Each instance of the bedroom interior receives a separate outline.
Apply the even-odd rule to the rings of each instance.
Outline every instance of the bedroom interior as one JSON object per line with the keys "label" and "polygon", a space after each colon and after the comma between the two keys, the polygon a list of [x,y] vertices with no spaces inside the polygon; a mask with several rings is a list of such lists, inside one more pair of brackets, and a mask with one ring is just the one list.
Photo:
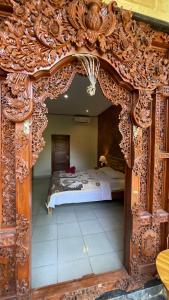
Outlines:
{"label": "bedroom interior", "polygon": [[38,288],[42,286],[76,279],[93,274],[99,274],[120,269],[123,265],[124,237],[124,199],[125,177],[125,160],[120,148],[120,144],[122,137],[118,127],[121,107],[113,105],[104,96],[98,83],[96,85],[96,94],[92,97],[85,92],[88,81],[87,76],[76,75],[69,89],[63,94],[52,100],[48,98],[46,101],[48,124],[44,133],[45,146],[33,170],[32,212],[33,218],[32,241],[32,288]]}

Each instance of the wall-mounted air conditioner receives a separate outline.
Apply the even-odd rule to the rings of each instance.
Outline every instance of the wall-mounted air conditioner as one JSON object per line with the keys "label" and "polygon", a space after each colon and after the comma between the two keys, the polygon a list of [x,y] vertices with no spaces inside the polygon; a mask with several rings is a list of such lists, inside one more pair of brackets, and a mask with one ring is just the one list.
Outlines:
{"label": "wall-mounted air conditioner", "polygon": [[80,123],[90,123],[90,117],[82,116],[75,116],[74,119],[75,122]]}

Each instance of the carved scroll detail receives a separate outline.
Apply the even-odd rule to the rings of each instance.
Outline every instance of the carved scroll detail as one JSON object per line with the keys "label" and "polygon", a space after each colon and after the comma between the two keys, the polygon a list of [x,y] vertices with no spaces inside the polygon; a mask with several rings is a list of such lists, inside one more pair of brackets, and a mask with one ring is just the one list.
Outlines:
{"label": "carved scroll detail", "polygon": [[33,108],[32,100],[30,98],[28,94],[28,76],[24,74],[14,73],[10,74],[8,74],[7,79],[8,90],[7,91],[5,96],[6,104],[4,109],[3,112],[6,118],[14,122],[21,122],[28,118],[31,115]]}
{"label": "carved scroll detail", "polygon": [[165,42],[168,48],[168,39],[164,33],[156,33],[149,25],[137,21],[132,18],[132,13],[122,9],[118,9],[114,1],[106,5],[100,0],[74,0],[70,1],[66,0],[58,1],[53,0],[40,1],[38,5],[36,0],[32,0],[30,5],[29,1],[19,2],[13,1],[13,15],[0,23],[0,31],[1,51],[0,62],[1,68],[9,72],[27,72],[32,73],[43,68],[49,68],[60,58],[75,54],[77,48],[85,48],[89,51],[94,50],[96,54],[101,54],[118,72],[125,82],[129,82],[136,88],[154,89],[162,84],[168,85],[169,76],[168,71],[169,61],[166,53],[151,46],[158,40]]}
{"label": "carved scroll detail", "polygon": [[16,291],[18,299],[21,300],[29,300],[30,298],[30,290],[28,281],[24,279],[20,280],[22,281],[17,281],[16,287]]}
{"label": "carved scroll detail", "polygon": [[69,22],[75,29],[76,35],[76,39],[73,40],[78,48],[84,45],[90,50],[91,50],[99,45],[98,48],[101,52],[105,52],[108,46],[106,42],[106,38],[111,35],[114,31],[116,26],[117,21],[116,17],[114,13],[114,2],[108,5],[107,9],[103,10],[102,9],[101,1],[97,1],[97,0],[85,2],[85,1],[74,0],[69,3],[67,10],[67,14]]}
{"label": "carved scroll detail", "polygon": [[15,234],[13,233],[11,233],[7,231],[8,232],[0,232],[0,247],[4,247],[11,246],[15,245]]}
{"label": "carved scroll detail", "polygon": [[15,251],[14,247],[0,247],[0,290],[0,297],[6,296],[9,294],[15,293],[15,279],[16,281],[15,274]]}
{"label": "carved scroll detail", "polygon": [[[15,150],[15,124],[5,118],[3,114],[2,115],[1,123],[2,135],[2,154],[1,152],[2,158],[2,200],[3,198],[2,205],[2,215],[3,225],[13,226],[15,224],[16,216],[16,194],[15,171],[15,154],[14,156]],[[2,111],[5,106],[5,101],[4,97],[6,90],[6,86],[4,83],[2,86],[2,101],[1,99]]]}
{"label": "carved scroll detail", "polygon": [[[21,127],[15,129],[15,144],[16,156],[15,154],[16,162],[16,179],[23,183],[25,179],[29,174],[30,170],[29,169],[29,165],[27,161],[22,157],[23,155],[23,151],[27,148],[25,147],[29,147],[29,133],[27,135],[27,130],[29,131],[29,126],[30,122],[29,119],[23,123]],[[28,122],[28,130],[27,128],[26,130],[26,134],[24,131],[24,126],[25,122]]]}
{"label": "carved scroll detail", "polygon": [[137,102],[133,110],[133,115],[136,125],[142,128],[147,128],[150,126],[151,126],[152,121],[151,120],[151,104],[152,100],[151,91],[141,90],[139,90],[139,97]]}
{"label": "carved scroll detail", "polygon": [[121,278],[120,279],[103,283],[82,289],[80,289],[70,292],[65,293],[62,298],[64,300],[73,300],[77,299],[86,300],[96,299],[98,298],[109,290],[109,291],[116,290],[132,290],[137,289],[143,287],[144,283],[149,279],[150,279],[150,276],[146,274],[137,276],[133,277],[127,276],[126,275]]}
{"label": "carved scroll detail", "polygon": [[22,183],[23,183],[25,178],[29,175],[29,170],[28,163],[23,159],[18,156],[16,156],[16,178]]}
{"label": "carved scroll detail", "polygon": [[24,265],[28,257],[28,249],[24,247],[24,242],[29,230],[29,222],[26,217],[22,214],[21,215],[17,215],[17,221],[16,226],[17,224],[16,231],[16,247],[17,245],[16,254],[16,261],[22,265]]}

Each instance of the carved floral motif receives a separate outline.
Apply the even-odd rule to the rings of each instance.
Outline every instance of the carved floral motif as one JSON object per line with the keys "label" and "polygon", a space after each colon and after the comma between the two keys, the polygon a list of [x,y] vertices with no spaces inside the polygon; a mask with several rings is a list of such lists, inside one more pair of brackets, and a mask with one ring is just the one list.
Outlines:
{"label": "carved floral motif", "polygon": [[8,90],[6,91],[5,100],[6,100],[5,107],[3,111],[5,117],[11,121],[15,122],[19,122],[23,121],[29,117],[32,112],[33,107],[32,102],[28,95],[28,76],[24,74],[14,73],[10,74],[8,74],[7,78],[7,82]]}
{"label": "carved floral motif", "polygon": [[[16,195],[15,172],[15,155],[14,157],[15,149],[15,145],[14,141],[15,137],[15,128],[14,123],[13,123],[5,118],[3,114],[2,115],[1,121],[2,139],[2,148],[1,152],[2,158],[1,162],[2,166],[2,217],[3,225],[9,225],[11,226],[15,224],[16,216]],[[6,87],[3,83],[2,88],[2,97],[1,101],[2,109],[3,110],[5,101],[4,96]]]}
{"label": "carved floral motif", "polygon": [[157,252],[157,233],[154,231],[150,229],[151,230],[147,230],[142,236],[142,242],[141,247],[142,255],[146,257],[154,258],[155,259]]}
{"label": "carved floral motif", "polygon": [[151,104],[152,100],[151,91],[141,90],[139,90],[139,94],[138,99],[134,107],[133,112],[134,122],[135,120],[136,125],[142,128],[147,128],[151,126]]}
{"label": "carved floral motif", "polygon": [[16,156],[16,178],[22,183],[23,183],[25,178],[29,175],[29,169],[28,162],[27,162],[22,158],[21,158],[18,156]]}
{"label": "carved floral motif", "polygon": [[17,297],[19,300],[29,300],[30,298],[30,290],[28,281],[24,279],[20,280],[22,281],[17,281],[16,285],[16,289]]}
{"label": "carved floral motif", "polygon": [[28,250],[24,245],[25,239],[27,236],[29,229],[29,222],[25,216],[23,215],[17,215],[16,230],[16,247],[17,245],[16,254],[16,260],[19,264],[24,265],[26,261],[28,258]]}
{"label": "carved floral motif", "polygon": [[15,293],[15,279],[16,281],[15,274],[15,267],[16,269],[15,260],[15,248],[13,247],[0,247],[0,297],[2,296],[6,296],[9,294]]}
{"label": "carved floral motif", "polygon": [[[158,86],[163,96],[168,97],[169,73],[168,74],[169,62],[168,55],[169,39],[167,34],[157,33],[148,25],[137,21],[132,18],[132,13],[121,9],[117,9],[115,2],[108,5],[102,4],[100,0],[45,0],[19,1],[11,0],[14,10],[12,15],[2,19],[0,26],[0,68],[8,72],[7,79],[2,88],[2,197],[3,201],[2,208],[3,225],[15,225],[16,207],[16,187],[15,178],[19,178],[21,185],[29,172],[29,166],[20,154],[20,150],[27,146],[29,142],[29,128],[17,131],[13,122],[21,122],[28,119],[32,113],[32,133],[33,165],[44,145],[42,134],[47,124],[45,100],[48,96],[56,97],[67,90],[77,72],[82,72],[81,68],[72,64],[60,69],[54,76],[37,81],[34,85],[34,109],[29,93],[29,76],[40,70],[49,69],[62,59],[82,51],[96,55],[111,65],[123,81],[131,85],[131,90],[135,89],[139,90],[139,96],[133,107],[133,119],[136,125],[137,136],[132,137],[132,130],[130,114],[132,98],[131,93],[120,87],[115,83],[109,73],[102,70],[98,79],[104,95],[115,105],[120,104],[122,108],[119,128],[122,135],[121,147],[129,167],[132,166],[131,142],[133,137],[135,152],[135,161],[132,173],[139,178],[139,192],[137,201],[132,208],[133,225],[130,245],[131,253],[130,258],[131,276],[122,278],[110,288],[130,289],[144,281],[138,267],[153,263],[156,255],[160,249],[160,223],[167,222],[168,214],[162,211],[164,192],[163,180],[165,173],[165,162],[158,156],[160,151],[166,151],[166,132],[165,128],[166,120],[165,115],[166,105],[159,96],[156,103],[156,116],[157,120],[155,129],[156,145],[155,151],[152,214],[148,212],[149,171],[150,135],[152,94]],[[16,242],[16,248],[6,246],[4,240],[0,252],[0,271],[2,275],[0,279],[0,284],[3,288],[2,295],[15,292],[16,281],[15,250],[18,267],[23,267],[28,258],[29,220],[22,214],[17,217]],[[75,299],[79,297],[87,299],[92,295],[96,297],[108,289],[106,285],[96,286],[66,294],[64,299]],[[29,299],[29,283],[24,278],[17,283],[17,293],[18,299]],[[164,45],[163,49],[159,49],[157,41],[161,41]],[[12,243],[10,237],[6,243]],[[164,90],[161,85],[165,85]]]}
{"label": "carved floral motif", "polygon": [[118,290],[126,290],[124,291],[137,289],[143,287],[145,282],[146,282],[151,278],[150,275],[145,274],[141,274],[141,275],[133,277],[128,276],[124,275],[119,279],[97,284],[98,285],[91,286],[86,288],[75,290],[74,291],[65,293],[61,299],[64,300],[74,300],[78,299],[83,300],[88,300],[100,298],[98,297],[105,294],[107,291]]}
{"label": "carved floral motif", "polygon": [[15,157],[16,161],[16,166],[15,170],[16,174],[16,179],[17,179],[22,183],[23,183],[25,179],[29,174],[30,170],[29,171],[29,166],[28,161],[25,160],[25,158],[23,158],[23,152],[28,146],[29,148],[29,135],[31,123],[29,119],[28,119],[20,126],[15,128],[15,149],[16,153]]}
{"label": "carved floral motif", "polygon": [[153,210],[155,211],[163,207],[164,191],[164,180],[163,180],[165,172],[165,162],[164,160],[160,158],[160,151],[165,151],[166,147],[166,143],[167,139],[166,134],[166,117],[167,103],[165,98],[161,95],[157,93],[156,98],[156,118],[155,135],[156,139],[155,140],[155,149],[154,170],[154,177],[153,198]]}
{"label": "carved floral motif", "polygon": [[0,230],[0,247],[4,247],[11,246],[15,245],[15,235],[14,233],[6,232],[2,231],[2,233]]}
{"label": "carved floral motif", "polygon": [[86,46],[90,50],[91,50],[97,47],[101,52],[105,52],[108,48],[108,44],[106,42],[106,38],[112,34],[115,29],[117,21],[116,17],[114,13],[114,2],[110,4],[106,7],[102,7],[102,2],[97,0],[91,1],[84,1],[74,0],[69,3],[67,10],[68,19],[70,23],[75,29],[75,36],[73,36],[72,42],[78,47]]}
{"label": "carved floral motif", "polygon": [[[9,72],[25,72],[34,73],[37,69],[49,68],[63,56],[68,56],[76,52],[76,48],[86,47],[86,51],[95,50],[95,54],[104,53],[104,59],[108,60],[121,76],[123,80],[131,83],[135,88],[152,90],[163,83],[168,84],[168,69],[169,63],[166,51],[159,51],[151,45],[158,39],[164,39],[164,33],[162,37],[157,37],[155,32],[149,25],[133,20],[132,13],[125,10],[117,9],[115,2],[106,5],[100,0],[64,0],[60,1],[54,0],[41,0],[38,2],[34,0],[30,3],[24,0],[23,4],[18,2],[13,2],[13,7],[14,11],[12,17],[8,17],[5,21],[1,22],[0,29],[1,51],[0,64],[1,68]],[[168,48],[168,39],[165,37],[166,44]]]}

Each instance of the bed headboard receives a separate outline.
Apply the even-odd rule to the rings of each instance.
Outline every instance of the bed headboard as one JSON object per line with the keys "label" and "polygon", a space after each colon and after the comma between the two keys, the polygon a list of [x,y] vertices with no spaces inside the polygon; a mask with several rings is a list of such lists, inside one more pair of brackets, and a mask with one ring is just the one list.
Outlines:
{"label": "bed headboard", "polygon": [[108,163],[108,167],[109,166],[115,170],[117,170],[124,173],[125,171],[125,166],[126,164],[124,159],[116,157],[111,157],[107,159]]}

